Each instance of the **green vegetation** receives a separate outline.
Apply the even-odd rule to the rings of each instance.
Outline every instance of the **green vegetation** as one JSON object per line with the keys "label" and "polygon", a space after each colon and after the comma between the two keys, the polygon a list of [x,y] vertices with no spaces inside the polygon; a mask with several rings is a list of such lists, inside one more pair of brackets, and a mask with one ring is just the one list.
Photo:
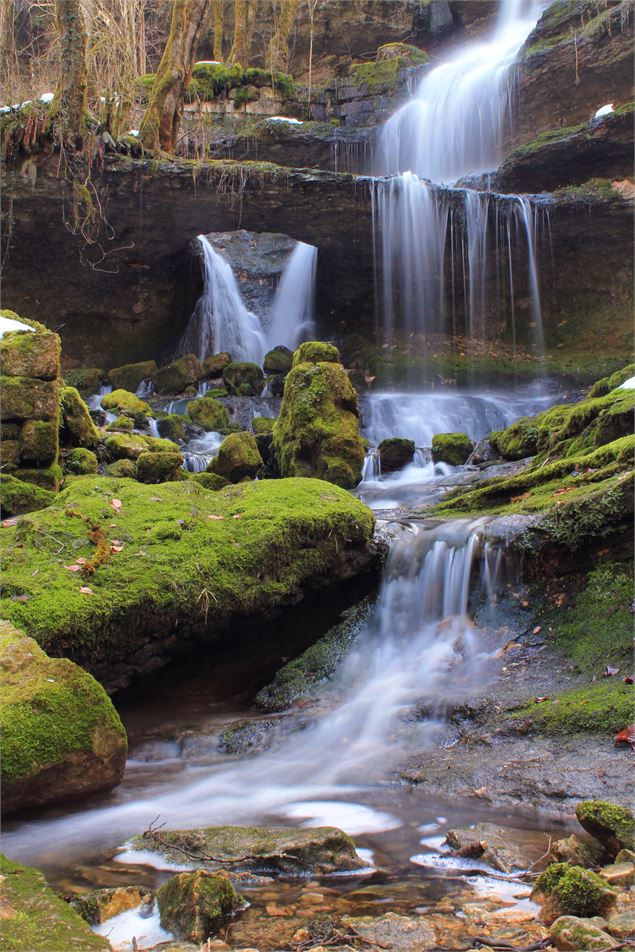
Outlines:
{"label": "green vegetation", "polygon": [[314,363],[326,362],[341,363],[340,353],[335,345],[320,341],[311,341],[301,344],[294,354],[292,364],[293,367],[303,363]]}
{"label": "green vegetation", "polygon": [[555,194],[562,196],[569,196],[581,199],[601,199],[607,201],[622,200],[623,196],[618,190],[613,187],[613,182],[609,179],[595,177],[580,185],[572,185],[563,187],[557,190]]}
{"label": "green vegetation", "polygon": [[157,425],[158,431],[161,437],[166,438],[172,441],[185,440],[186,432],[186,422],[183,416],[179,414],[166,414],[157,418]]}
{"label": "green vegetation", "polygon": [[631,377],[635,376],[635,364],[630,364],[609,376],[599,380],[594,384],[589,393],[589,398],[594,398],[604,396],[610,393]]}
{"label": "green vegetation", "polygon": [[[243,69],[239,63],[232,66],[221,63],[199,63],[193,68],[191,81],[185,93],[186,101],[193,102],[198,100],[209,101],[222,97],[227,98],[232,90],[238,90],[238,96],[247,88],[254,88],[258,97],[257,89],[265,87],[271,88],[275,94],[284,99],[292,99],[295,93],[295,86],[292,76],[286,73],[258,68]],[[141,76],[138,81],[139,90],[143,98],[147,97],[154,87],[157,74],[152,73]]]}
{"label": "green vegetation", "polygon": [[604,915],[617,900],[616,894],[599,875],[593,872],[578,866],[571,866],[566,863],[551,864],[536,880],[535,892],[549,897],[554,906],[556,915],[589,916]]}
{"label": "green vegetation", "polygon": [[583,733],[614,734],[625,728],[632,719],[634,694],[632,686],[607,680],[560,694],[551,700],[540,702],[532,702],[513,712],[514,719],[531,717],[532,727],[538,733],[550,735]]}
{"label": "green vegetation", "polygon": [[192,422],[208,431],[221,431],[227,428],[229,424],[229,417],[226,407],[216,399],[205,396],[191,401],[187,407],[187,413]]}
{"label": "green vegetation", "polygon": [[141,453],[136,460],[137,469],[136,477],[140,482],[148,484],[155,484],[173,481],[186,478],[182,470],[183,458],[179,452],[150,451]]}
{"label": "green vegetation", "polygon": [[387,92],[393,91],[404,83],[403,71],[409,66],[425,64],[429,61],[426,52],[409,44],[399,43],[385,45],[379,48],[376,61],[370,62],[353,64],[350,68],[350,83],[357,87],[366,86],[372,93]]}
{"label": "green vegetation", "polygon": [[63,386],[60,391],[61,431],[61,440],[63,445],[91,449],[95,449],[99,441],[99,433],[91,417],[88,409],[77,389],[69,386]]}
{"label": "green vegetation", "polygon": [[432,445],[432,455],[434,462],[444,462],[448,464],[456,466],[463,465],[467,460],[472,452],[474,445],[466,433],[462,432],[437,434],[433,436]]}
{"label": "green vegetation", "polygon": [[224,875],[215,875],[204,870],[198,870],[191,873],[181,873],[174,876],[158,890],[157,898],[162,926],[181,939],[197,943],[205,942],[209,937],[217,932],[226,917],[242,904],[242,899],[236,892],[228,877]]}
{"label": "green vegetation", "polygon": [[0,510],[4,517],[12,516],[44,508],[52,504],[55,497],[55,493],[45,488],[40,487],[30,482],[23,481],[8,473],[0,473]]}
{"label": "green vegetation", "polygon": [[68,472],[74,475],[81,475],[96,474],[98,470],[98,463],[97,456],[89,449],[79,447],[72,450],[66,461],[66,467]]}
{"label": "green vegetation", "polygon": [[146,402],[138,398],[135,394],[124,389],[116,389],[102,398],[102,406],[104,410],[112,411],[129,416],[134,420],[143,423],[151,413],[151,408]]}

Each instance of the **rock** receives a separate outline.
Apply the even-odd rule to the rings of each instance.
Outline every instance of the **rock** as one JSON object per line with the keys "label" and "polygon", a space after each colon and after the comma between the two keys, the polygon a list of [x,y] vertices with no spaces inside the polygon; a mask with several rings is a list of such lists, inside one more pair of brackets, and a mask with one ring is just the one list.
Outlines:
{"label": "rock", "polygon": [[119,416],[105,427],[106,431],[111,432],[132,432],[134,429],[134,421],[129,417],[123,416]]}
{"label": "rock", "polygon": [[[18,319],[35,327],[35,331],[11,331],[4,334],[0,341],[0,363],[2,367],[2,374],[12,377],[31,378],[51,382],[59,377],[61,345],[59,336],[36,322],[28,322],[14,314],[14,319]],[[1,316],[9,316],[14,312],[2,311]]]}
{"label": "rock", "polygon": [[337,362],[297,363],[298,354],[310,345],[303,344],[296,353],[293,368],[286,379],[280,414],[273,428],[273,439],[281,476],[314,476],[348,489],[352,488],[360,482],[365,451],[359,428],[359,413],[357,395],[343,367]]}
{"label": "rock", "polygon": [[225,351],[217,354],[206,357],[203,363],[202,377],[206,379],[222,376],[223,371],[232,361],[231,355]]}
{"label": "rock", "polygon": [[493,461],[497,458],[497,454],[493,450],[489,438],[485,438],[479,441],[478,441],[472,453],[472,457],[471,462],[476,465],[479,465]]}
{"label": "rock", "polygon": [[635,864],[635,851],[627,849],[622,849],[624,850],[620,850],[615,858],[615,863],[631,863]]}
{"label": "rock", "polygon": [[[305,588],[327,587],[375,568],[376,556],[372,540],[375,519],[369,509],[346,492],[313,480],[268,480],[230,487],[213,494],[191,479],[148,487],[131,479],[91,476],[76,477],[50,508],[31,514],[27,522],[4,528],[0,534],[0,553],[4,570],[0,615],[33,633],[50,654],[64,654],[94,672],[110,690],[122,686],[147,665],[160,666],[176,650],[183,653],[189,645],[219,643],[230,625],[248,624],[299,600]],[[50,538],[64,538],[73,557],[94,558],[96,550],[87,533],[94,523],[108,540],[121,540],[124,547],[101,563],[88,583],[93,594],[81,594],[82,578],[63,567],[67,561],[50,557],[60,546]],[[24,545],[33,533],[49,542],[43,546]],[[12,600],[13,593],[31,595],[27,601]],[[204,589],[217,598],[198,599]]]}
{"label": "rock", "polygon": [[19,437],[20,461],[29,464],[46,464],[56,459],[58,451],[58,428],[53,422],[38,420],[28,420],[22,425]]}
{"label": "rock", "polygon": [[379,917],[365,916],[361,917],[343,916],[342,923],[350,927],[366,941],[373,948],[389,949],[393,952],[412,952],[415,948],[419,952],[438,948],[434,928],[423,916],[409,917],[389,912]]}
{"label": "rock", "polygon": [[145,438],[137,434],[118,433],[107,437],[103,444],[110,459],[115,460],[122,459],[137,460],[141,454],[148,451],[148,446]]}
{"label": "rock", "polygon": [[232,362],[223,369],[223,380],[230,394],[242,396],[260,396],[264,387],[264,376],[260,367],[254,363],[246,362]]}
{"label": "rock", "polygon": [[125,765],[127,746],[125,731],[112,703],[101,686],[86,672],[68,660],[49,658],[33,640],[7,622],[0,622],[0,710],[3,790],[2,809],[6,812],[56,801],[114,787],[121,781]]}
{"label": "rock", "polygon": [[179,414],[170,414],[158,419],[157,426],[160,436],[174,441],[178,440],[182,441],[185,440],[186,430],[186,425],[184,417]]}
{"label": "rock", "polygon": [[241,897],[237,894],[227,875],[215,875],[202,869],[192,873],[181,873],[174,876],[159,889],[157,896],[162,926],[179,938],[201,943],[218,931],[226,917],[235,911],[242,903]]}
{"label": "rock", "polygon": [[153,360],[150,360],[141,362],[123,365],[112,369],[108,371],[108,379],[115,389],[121,389],[135,393],[142,381],[150,378],[154,378],[157,372],[157,363]]}
{"label": "rock", "polygon": [[625,862],[619,863],[615,863],[604,867],[599,871],[599,875],[611,886],[629,886],[635,884],[635,865],[630,862]]}
{"label": "rock", "polygon": [[383,440],[378,447],[381,463],[382,473],[392,472],[401,469],[413,461],[415,446],[414,441],[397,437]]}
{"label": "rock", "polygon": [[75,898],[72,902],[72,907],[91,925],[102,923],[115,916],[125,911],[139,907],[143,903],[149,902],[153,897],[145,891],[136,886],[94,889]]}
{"label": "rock", "polygon": [[62,478],[62,471],[59,465],[56,463],[48,467],[32,468],[20,468],[11,470],[11,475],[20,480],[33,483],[42,488],[57,492],[60,486]]}
{"label": "rock", "polygon": [[183,458],[180,453],[168,452],[142,452],[137,459],[137,478],[141,483],[155,484],[173,481],[185,476],[182,472]]}
{"label": "rock", "polygon": [[227,728],[221,736],[219,744],[220,749],[229,754],[242,754],[249,750],[262,750],[268,745],[268,741],[277,723],[272,720],[253,720],[246,722],[240,722]]}
{"label": "rock", "polygon": [[60,899],[47,884],[42,874],[34,869],[20,865],[0,855],[0,873],[2,877],[2,935],[4,952],[81,952],[110,952],[111,947],[107,940],[93,933],[88,925],[69,904]]}
{"label": "rock", "polygon": [[293,351],[282,345],[278,345],[268,352],[264,358],[263,367],[265,374],[280,374],[285,375],[290,371],[293,364]]}
{"label": "rock", "polygon": [[106,466],[106,471],[109,476],[120,478],[129,478],[136,479],[137,473],[137,467],[135,463],[132,459],[122,458]]}
{"label": "rock", "polygon": [[227,428],[229,421],[229,416],[226,407],[217,400],[206,397],[202,397],[191,401],[187,407],[187,412],[190,419],[197,425],[208,431],[220,431]]}
{"label": "rock", "polygon": [[190,479],[198,483],[204,488],[210,491],[218,491],[226,486],[230,485],[229,481],[223,477],[211,472],[204,472],[190,475]]}
{"label": "rock", "polygon": [[57,381],[46,381],[33,378],[13,376],[13,377],[3,376],[0,380],[3,398],[1,412],[2,420],[28,419],[43,420],[53,418],[57,412],[58,386]]}
{"label": "rock", "polygon": [[248,432],[231,433],[224,439],[219,449],[217,456],[212,459],[208,467],[208,472],[221,476],[233,483],[237,483],[246,478],[254,479],[263,463],[254,435]]}
{"label": "rock", "polygon": [[332,344],[320,341],[312,341],[301,344],[294,354],[293,361],[293,367],[303,363],[310,363],[329,362],[340,363],[341,361],[339,350]]}
{"label": "rock", "polygon": [[7,473],[0,473],[0,509],[3,517],[15,516],[27,512],[44,508],[52,504],[55,498],[55,493],[32,483],[21,480]]}
{"label": "rock", "polygon": [[202,376],[203,368],[198,358],[194,354],[189,354],[158,370],[155,376],[156,387],[159,394],[170,393],[183,393],[188,386],[196,383]]}
{"label": "rock", "polygon": [[79,447],[72,450],[66,461],[66,467],[68,472],[74,475],[81,475],[96,474],[98,471],[98,458],[92,450]]}
{"label": "rock", "polygon": [[619,939],[632,938],[635,934],[635,910],[627,909],[623,911],[617,911],[609,915],[606,928],[611,935]]}
{"label": "rock", "polygon": [[148,451],[152,453],[176,453],[180,454],[180,448],[177,444],[170,440],[165,438],[149,436],[144,436],[144,438]]}
{"label": "rock", "polygon": [[553,843],[550,855],[555,862],[562,862],[585,867],[592,867],[598,865],[603,851],[600,845],[594,841],[588,842],[573,834],[568,837],[557,840]]}
{"label": "rock", "polygon": [[432,440],[432,457],[434,462],[444,462],[450,465],[457,466],[464,465],[472,452],[474,445],[468,436],[463,432],[435,434]]}
{"label": "rock", "polygon": [[565,915],[557,919],[551,926],[550,935],[557,949],[567,952],[583,952],[583,950],[608,950],[616,948],[620,945],[604,929],[606,922],[599,917],[589,918],[581,918],[571,915]]}
{"label": "rock", "polygon": [[106,411],[115,411],[123,415],[131,417],[138,425],[143,425],[151,414],[151,408],[146,402],[138,398],[135,394],[123,389],[117,389],[103,397],[101,405]]}
{"label": "rock", "polygon": [[304,830],[226,826],[180,831],[161,831],[160,840],[153,838],[152,834],[143,834],[134,838],[129,845],[136,850],[148,850],[170,859],[179,855],[183,864],[183,849],[190,856],[201,858],[188,859],[194,869],[216,870],[224,862],[230,865],[232,871],[250,871],[274,874],[304,874],[308,872],[321,875],[366,868],[365,862],[357,855],[353,841],[348,835],[333,827],[318,827]]}
{"label": "rock", "polygon": [[255,416],[252,420],[252,427],[253,433],[257,436],[271,434],[273,431],[273,427],[275,422],[275,418],[264,417],[260,416]]}
{"label": "rock", "polygon": [[589,398],[594,398],[607,395],[619,387],[623,383],[633,376],[635,376],[635,364],[630,364],[607,377],[602,378],[594,383],[589,392]]}
{"label": "rock", "polygon": [[63,374],[63,384],[70,387],[76,388],[82,397],[88,397],[98,392],[103,381],[106,377],[105,371],[101,368],[76,368],[65,370]]}
{"label": "rock", "polygon": [[76,388],[66,386],[61,388],[60,394],[61,424],[61,438],[63,445],[90,449],[94,449],[99,441],[99,434],[85,403]]}
{"label": "rock", "polygon": [[576,817],[585,830],[597,839],[605,849],[608,856],[614,858],[620,850],[625,849],[631,850],[635,849],[635,817],[630,809],[598,800],[581,802],[576,808]]}
{"label": "rock", "polygon": [[510,873],[514,870],[527,868],[531,862],[529,856],[514,842],[510,831],[490,823],[477,823],[472,827],[451,829],[446,832],[446,841],[451,848],[465,855],[479,859],[493,868],[505,873]]}
{"label": "rock", "polygon": [[273,397],[282,397],[284,392],[284,387],[286,375],[282,374],[275,375],[267,376],[267,389],[269,394]]}
{"label": "rock", "polygon": [[577,866],[570,866],[565,863],[556,863],[550,865],[536,880],[533,894],[544,897],[548,900],[545,910],[547,918],[556,918],[560,916],[589,916],[604,915],[616,901],[616,894],[600,876],[593,872]]}

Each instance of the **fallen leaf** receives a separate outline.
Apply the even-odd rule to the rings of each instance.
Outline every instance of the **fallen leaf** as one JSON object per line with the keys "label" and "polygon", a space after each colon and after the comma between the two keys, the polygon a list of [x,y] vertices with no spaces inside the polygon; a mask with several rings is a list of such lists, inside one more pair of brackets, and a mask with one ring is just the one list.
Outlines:
{"label": "fallen leaf", "polygon": [[620,669],[616,667],[607,665],[603,673],[603,676],[608,677],[613,676],[619,674]]}
{"label": "fallen leaf", "polygon": [[244,513],[238,513],[240,514],[235,514],[231,517],[234,519],[238,519],[243,517]]}
{"label": "fallen leaf", "polygon": [[635,748],[635,724],[630,724],[629,726],[618,733],[615,737],[615,742],[622,743],[627,743],[631,745],[631,747]]}
{"label": "fallen leaf", "polygon": [[538,625],[533,630],[532,634],[534,635],[538,634],[542,630],[542,626]]}
{"label": "fallen leaf", "polygon": [[551,699],[549,696],[539,696],[534,699],[536,704],[537,703],[542,703],[547,701]]}
{"label": "fallen leaf", "polygon": [[111,499],[110,504],[112,509],[118,512],[122,509],[122,501],[116,498],[112,498],[114,499]]}
{"label": "fallen leaf", "polygon": [[623,678],[623,682],[627,684],[633,684],[634,680],[632,676],[624,676]]}
{"label": "fallen leaf", "polygon": [[35,577],[38,574],[39,570],[37,569],[31,573],[31,577]]}
{"label": "fallen leaf", "polygon": [[552,494],[554,495],[560,495],[569,491],[569,487],[564,487],[557,490]]}
{"label": "fallen leaf", "polygon": [[88,594],[93,595],[94,593],[92,589],[90,587],[86,586],[82,586],[78,591],[82,594]]}
{"label": "fallen leaf", "polygon": [[116,545],[112,544],[110,547],[110,551],[112,554],[120,552],[123,550],[123,545]]}
{"label": "fallen leaf", "polygon": [[221,515],[208,515],[208,519],[213,520],[223,520],[225,517]]}
{"label": "fallen leaf", "polygon": [[20,602],[25,602],[29,600],[30,596],[25,594],[20,594],[22,595],[14,595],[11,597],[11,601]]}
{"label": "fallen leaf", "polygon": [[83,565],[87,564],[87,559],[83,557],[79,557],[76,561],[78,565]]}
{"label": "fallen leaf", "polygon": [[65,569],[73,572],[77,572],[82,570],[82,565],[80,564],[73,564],[71,565],[65,565],[64,567]]}
{"label": "fallen leaf", "polygon": [[18,518],[19,517],[15,516],[6,519],[2,521],[2,527],[9,527],[13,526],[17,524]]}

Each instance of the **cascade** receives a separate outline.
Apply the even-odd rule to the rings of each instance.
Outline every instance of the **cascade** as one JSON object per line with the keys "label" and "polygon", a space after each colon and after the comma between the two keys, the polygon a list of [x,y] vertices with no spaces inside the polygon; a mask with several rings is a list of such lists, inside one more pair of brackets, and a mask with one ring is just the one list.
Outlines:
{"label": "cascade", "polygon": [[317,247],[298,241],[285,266],[271,307],[267,332],[268,347],[283,345],[294,351],[303,340],[310,340],[315,333],[314,318],[315,284],[317,260]]}

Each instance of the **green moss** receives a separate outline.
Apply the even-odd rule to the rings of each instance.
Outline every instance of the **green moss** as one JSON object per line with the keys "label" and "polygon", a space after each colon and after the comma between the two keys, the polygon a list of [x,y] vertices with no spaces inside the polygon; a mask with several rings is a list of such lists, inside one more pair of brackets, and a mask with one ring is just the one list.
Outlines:
{"label": "green moss", "polygon": [[19,438],[20,460],[25,463],[46,464],[57,462],[59,446],[58,427],[57,421],[28,420],[21,427]]}
{"label": "green moss", "polygon": [[116,461],[106,466],[106,471],[109,476],[120,478],[129,478],[136,479],[137,473],[137,467],[135,462],[132,459],[124,458],[116,460]]}
{"label": "green moss", "polygon": [[159,437],[147,436],[143,436],[148,450],[152,453],[180,453],[179,445],[168,439]]}
{"label": "green moss", "polygon": [[616,189],[613,186],[612,180],[597,177],[591,179],[580,185],[574,185],[566,186],[557,190],[554,194],[561,196],[570,196],[578,199],[593,198],[609,201],[619,201],[623,200],[622,194]]}
{"label": "green moss", "polygon": [[589,870],[563,863],[552,864],[536,881],[535,891],[550,898],[556,907],[559,915],[586,916],[603,915],[615,902],[617,897],[615,893],[600,876]]}
{"label": "green moss", "polygon": [[616,855],[620,849],[635,850],[635,818],[632,810],[625,807],[598,800],[581,802],[576,808],[576,816],[584,829],[602,842],[612,855]]}
{"label": "green moss", "polygon": [[187,413],[192,422],[208,431],[220,431],[226,428],[229,423],[229,416],[226,407],[218,401],[212,398],[206,396],[201,398],[193,400],[188,404]]}
{"label": "green moss", "polygon": [[203,362],[203,378],[211,378],[221,376],[226,366],[232,362],[231,355],[227,352],[222,352],[217,354],[211,355],[205,358]]}
{"label": "green moss", "polygon": [[275,418],[263,417],[257,416],[252,419],[252,428],[253,432],[256,436],[261,435],[272,434],[273,428],[275,422]]}
{"label": "green moss", "polygon": [[184,477],[182,470],[183,458],[180,453],[168,452],[142,452],[137,459],[137,478],[141,483],[156,484],[171,481]]}
{"label": "green moss", "polygon": [[188,386],[196,383],[202,377],[203,368],[196,355],[190,354],[178,359],[171,364],[158,370],[155,376],[155,381],[158,393],[183,393]]}
{"label": "green moss", "polygon": [[[350,83],[357,87],[365,86],[373,93],[394,91],[404,84],[404,70],[409,66],[428,63],[428,57],[425,52],[407,44],[400,44],[401,50],[399,55],[382,58],[372,62],[353,64],[350,69]],[[387,44],[378,50],[378,56],[382,50],[386,52],[392,44]]]}
{"label": "green moss", "polygon": [[208,471],[223,477],[233,483],[237,483],[246,478],[254,479],[263,463],[254,435],[249,432],[238,432],[231,434],[224,439],[217,454],[211,461],[208,467]]}
{"label": "green moss", "polygon": [[247,104],[247,103],[255,101],[260,98],[260,94],[258,90],[255,86],[240,86],[232,96],[235,109]]}
{"label": "green moss", "polygon": [[2,943],[4,952],[94,952],[107,952],[111,948],[107,940],[95,934],[71,906],[55,895],[40,872],[13,862],[0,854],[0,874],[3,878],[3,894]]}
{"label": "green moss", "polygon": [[94,449],[99,441],[99,434],[86,405],[77,390],[72,387],[65,386],[61,388],[60,395],[61,423],[61,438],[64,445]]}
{"label": "green moss", "polygon": [[129,417],[123,416],[118,416],[115,420],[108,424],[105,428],[107,432],[127,432],[131,433],[134,429],[134,420]]}
{"label": "green moss", "polygon": [[288,348],[282,345],[278,345],[268,352],[264,357],[263,368],[266,374],[287,374],[291,369],[293,362],[293,352]]}
{"label": "green moss", "polygon": [[129,416],[135,420],[143,420],[151,414],[151,408],[146,402],[138,398],[134,393],[124,389],[117,389],[103,397],[101,405],[106,411],[114,411],[121,414]]}
{"label": "green moss", "polygon": [[304,363],[310,363],[329,362],[340,363],[341,359],[337,347],[329,343],[320,341],[312,341],[301,344],[294,354],[292,367]]}
{"label": "green moss", "polygon": [[590,398],[602,397],[610,393],[631,377],[635,376],[635,364],[630,364],[620,370],[596,382],[591,389],[589,393]]}
{"label": "green moss", "polygon": [[231,484],[223,477],[211,472],[204,472],[190,475],[190,479],[196,482],[204,488],[210,491],[217,491]]}
{"label": "green moss", "polygon": [[8,517],[44,508],[52,504],[55,497],[55,493],[28,482],[23,481],[7,473],[0,473],[0,507],[3,517]]}
{"label": "green moss", "polygon": [[260,396],[264,387],[264,375],[260,367],[254,363],[248,362],[232,362],[223,369],[223,380],[228,390],[231,395]]}
{"label": "green moss", "polygon": [[90,396],[98,392],[102,381],[106,378],[105,371],[101,368],[75,368],[64,371],[63,377],[65,385],[76,388],[81,396]]}
{"label": "green moss", "polygon": [[119,460],[124,459],[137,460],[141,453],[148,451],[148,444],[145,438],[137,434],[118,433],[107,437],[104,442],[104,446],[108,457],[112,460]]}
{"label": "green moss", "polygon": [[150,360],[136,363],[123,365],[109,370],[108,375],[108,379],[112,384],[115,389],[121,389],[135,393],[142,381],[155,376],[157,370],[157,366],[155,360]]}
{"label": "green moss", "polygon": [[[5,333],[0,340],[0,363],[4,375],[35,378],[51,381],[59,377],[61,344],[59,336],[39,324],[36,331],[17,330]],[[17,316],[13,318],[29,324]],[[6,312],[5,316],[9,316],[10,312]]]}
{"label": "green moss", "polygon": [[174,441],[180,440],[181,441],[185,440],[186,430],[186,423],[184,417],[179,414],[171,414],[157,419],[157,427],[161,437]]}
{"label": "green moss", "polygon": [[[252,617],[292,600],[310,579],[347,577],[355,569],[355,559],[366,549],[374,528],[373,514],[344,490],[315,480],[269,480],[229,487],[211,494],[191,479],[149,487],[133,480],[86,476],[75,478],[50,509],[21,518],[16,527],[3,529],[0,535],[0,558],[4,573],[0,615],[27,629],[45,649],[64,653],[92,667],[105,657],[111,667],[117,658],[128,657],[135,644],[172,632],[176,619],[182,624],[198,625],[215,636],[236,617]],[[124,548],[100,566],[89,582],[94,595],[82,595],[79,576],[63,567],[80,557],[93,558],[95,546],[88,540],[88,525],[73,513],[78,512],[101,527],[107,539],[119,539]],[[155,539],[152,532],[157,523],[183,524],[182,538],[167,545]],[[12,594],[27,594],[28,601],[13,601]],[[113,510],[113,498],[121,502],[120,510]]]}
{"label": "green moss", "polygon": [[69,472],[75,475],[83,475],[96,474],[98,470],[98,461],[95,453],[88,449],[82,448],[75,448],[69,455],[66,465]]}
{"label": "green moss", "polygon": [[415,450],[415,446],[414,441],[397,437],[384,439],[380,444],[378,448],[381,464],[382,473],[392,472],[400,469],[412,462]]}
{"label": "green moss", "polygon": [[531,718],[533,729],[539,733],[551,735],[579,733],[614,734],[623,729],[631,721],[634,696],[633,687],[619,682],[615,683],[609,681],[596,683],[561,694],[546,702],[532,702],[514,712],[513,718]]}
{"label": "green moss", "polygon": [[61,485],[63,475],[61,468],[57,463],[50,466],[38,468],[17,468],[11,471],[11,475],[16,478],[56,493]]}
{"label": "green moss", "polygon": [[435,462],[444,462],[456,466],[463,465],[467,460],[472,452],[474,445],[467,434],[462,432],[435,434],[432,440],[432,457]]}
{"label": "green moss", "polygon": [[226,917],[232,913],[242,902],[227,876],[214,874],[201,870],[190,873],[182,873],[174,876],[158,890],[157,898],[161,920],[161,925],[179,938],[196,943],[204,942],[218,931]]}
{"label": "green moss", "polygon": [[48,420],[57,419],[58,409],[59,386],[57,381],[47,381],[24,376],[11,376],[1,375],[0,384],[2,395],[2,403],[1,410],[2,420]]}

